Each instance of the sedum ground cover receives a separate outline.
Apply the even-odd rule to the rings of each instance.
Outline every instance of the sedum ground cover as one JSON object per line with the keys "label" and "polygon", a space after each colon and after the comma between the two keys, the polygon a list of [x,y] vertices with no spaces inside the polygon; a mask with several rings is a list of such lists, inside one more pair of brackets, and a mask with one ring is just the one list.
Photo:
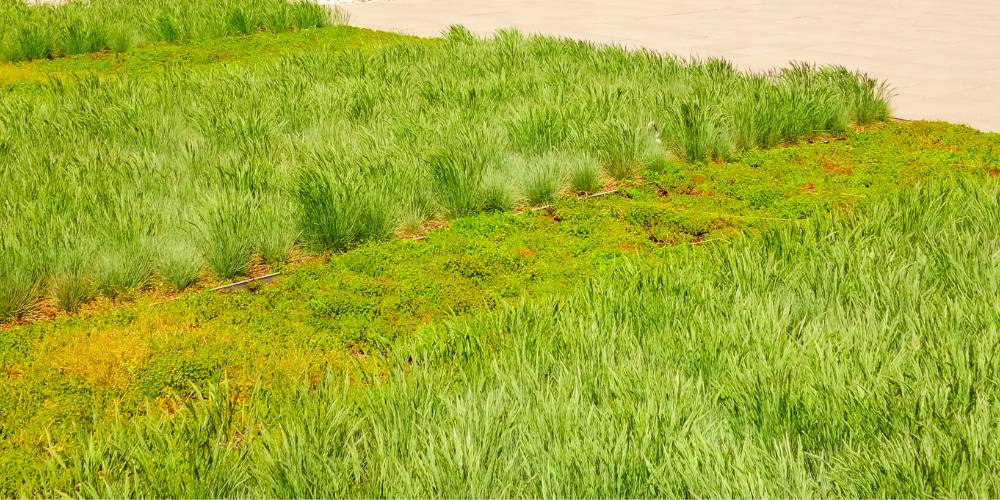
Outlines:
{"label": "sedum ground cover", "polygon": [[[721,60],[684,61],[661,55],[507,32],[483,41],[456,27],[445,40],[429,41],[403,37],[362,50],[344,50],[334,44],[250,64],[203,65],[194,69],[171,58],[150,74],[116,68],[145,64],[128,56],[109,66],[104,58],[79,57],[76,75],[40,85],[29,78],[5,85],[0,97],[0,193],[4,208],[0,222],[0,248],[8,258],[0,264],[0,316],[29,314],[42,297],[71,312],[96,296],[127,296],[157,280],[181,290],[204,274],[224,279],[246,274],[253,265],[282,265],[293,253],[338,250],[460,216],[545,203],[563,193],[595,191],[610,180],[628,180],[669,157],[691,160],[727,158],[736,152],[845,130],[887,117],[886,88],[879,81],[841,69],[800,65],[766,74],[743,74]],[[329,30],[331,38],[370,37],[366,32],[345,27]],[[21,76],[39,75],[22,67]]]}
{"label": "sedum ground cover", "polygon": [[[140,48],[124,53],[0,66],[3,104],[27,121],[3,132],[5,190],[38,189],[5,205],[3,235],[62,234],[91,247],[19,246],[25,267],[35,295],[52,296],[69,274],[46,258],[78,248],[116,250],[120,262],[147,262],[130,287],[107,288],[98,268],[80,267],[81,313],[5,326],[0,335],[0,491],[6,496],[765,496],[997,496],[996,368],[1000,137],[962,127],[918,122],[847,126],[885,116],[884,101],[859,99],[842,70],[802,68],[761,79],[737,74],[720,62],[691,63],[509,33],[481,42],[456,29],[448,40],[424,41],[342,27]],[[287,271],[276,283],[229,295],[196,291],[165,302],[166,255],[188,253],[201,280],[224,275],[212,263],[212,242],[245,241],[270,202],[288,211],[272,223],[290,231],[270,265]],[[517,86],[529,99],[482,110],[492,83]],[[299,82],[314,101],[267,104],[282,82]],[[842,121],[820,127],[824,100],[838,97]],[[265,244],[233,251],[243,267],[263,261]],[[194,101],[228,122],[199,129]],[[48,160],[26,142],[29,129],[53,142]],[[385,238],[404,222],[428,237],[421,241]],[[24,165],[41,165],[47,182],[29,188]],[[424,69],[420,66],[480,69],[467,78]],[[234,228],[234,240],[208,238],[213,224]],[[619,188],[609,196],[577,197],[604,184]],[[510,212],[539,202],[552,205],[539,211]],[[788,119],[750,120],[771,110]],[[564,62],[551,72],[530,61]],[[394,94],[398,81],[422,83]],[[387,208],[385,223],[366,207]],[[217,103],[194,90],[218,90]],[[424,112],[438,121],[411,125]],[[739,85],[767,89],[739,95]],[[512,60],[524,73],[501,70]],[[306,263],[282,264],[307,252]]]}

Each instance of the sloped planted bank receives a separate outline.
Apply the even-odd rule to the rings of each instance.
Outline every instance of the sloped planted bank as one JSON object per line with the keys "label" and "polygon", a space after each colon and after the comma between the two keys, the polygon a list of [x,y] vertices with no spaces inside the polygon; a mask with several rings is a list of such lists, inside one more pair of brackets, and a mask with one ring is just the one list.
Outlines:
{"label": "sloped planted bank", "polygon": [[251,68],[227,66],[208,71],[171,70],[155,77],[87,78],[71,83],[54,83],[37,92],[0,92],[0,191],[3,207],[0,223],[0,318],[23,314],[44,294],[71,311],[97,293],[113,296],[141,288],[155,275],[181,290],[208,269],[222,278],[243,274],[255,259],[280,264],[295,246],[319,251],[338,250],[369,240],[388,238],[402,225],[417,227],[429,220],[546,201],[566,190],[598,190],[602,178],[632,179],[648,165],[666,161],[695,161],[820,134],[845,132],[852,124],[882,120],[889,114],[885,84],[842,68],[799,65],[765,74],[744,74],[721,60],[685,61],[658,54],[509,32],[481,41],[462,28],[454,28],[440,41],[405,39],[369,50],[339,52],[324,50]]}
{"label": "sloped planted bank", "polygon": [[38,497],[62,492],[99,497],[754,497],[994,497],[1000,494],[997,372],[1000,314],[995,306],[1000,248],[1000,185],[983,175],[940,180],[886,198],[850,216],[824,214],[722,246],[672,253],[663,265],[629,267],[593,280],[568,297],[516,306],[422,333],[411,348],[400,347],[388,376],[350,382],[334,378],[293,391],[258,390],[245,401],[224,390],[211,390],[173,415],[158,412],[105,425],[51,462]]}

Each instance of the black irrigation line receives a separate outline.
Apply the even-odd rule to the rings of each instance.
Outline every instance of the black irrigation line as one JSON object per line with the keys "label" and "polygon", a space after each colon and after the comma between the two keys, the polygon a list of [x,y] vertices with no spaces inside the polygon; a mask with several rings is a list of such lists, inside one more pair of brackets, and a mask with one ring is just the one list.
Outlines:
{"label": "black irrigation line", "polygon": [[[215,287],[208,290],[210,292],[223,292],[230,293],[244,289],[256,283],[269,283],[279,276],[282,272],[275,272],[239,281]],[[740,218],[785,221],[795,222],[794,220],[768,217],[727,214],[708,212],[702,212],[709,215],[726,216]],[[581,199],[588,199],[611,195],[618,192],[617,188],[594,193],[581,197]],[[546,204],[541,206],[531,207],[526,211],[520,211],[515,213],[533,213],[551,209],[552,204]],[[721,240],[726,238],[712,238],[691,243],[693,246]],[[911,122],[915,120],[890,115],[889,120],[900,122]],[[406,240],[416,242],[425,241],[428,235],[420,235]],[[170,301],[177,300],[180,296],[170,299]],[[838,193],[844,195],[851,196],[847,193]],[[164,302],[159,302],[151,305],[156,305]]]}
{"label": "black irrigation line", "polygon": [[[282,274],[281,272],[274,272],[262,276],[254,277],[208,289],[207,292],[220,292],[231,293],[241,290],[258,283],[262,284],[269,283]],[[618,189],[613,189],[595,193],[582,197],[586,199],[610,195],[618,191]],[[409,241],[419,242],[426,239],[426,234],[412,238],[408,238]],[[529,211],[534,212],[551,208],[551,205],[546,205],[539,207],[534,207]],[[181,296],[179,295],[166,301],[150,304],[153,306],[167,302],[176,300]]]}
{"label": "black irrigation line", "polygon": [[[269,283],[282,274],[281,272],[273,272],[268,274],[239,281],[215,287],[207,290],[209,292],[221,292],[232,293],[246,288],[254,284],[258,283],[262,284]],[[785,221],[789,221],[792,219],[785,219],[754,216],[744,216],[711,212],[701,212],[709,215],[726,216],[738,218],[752,218]],[[582,199],[588,199],[606,196],[619,192],[617,188],[594,193],[582,197]],[[531,208],[527,211],[532,213],[550,209],[552,204],[545,205]],[[726,238],[711,238],[711,239],[693,242],[692,245],[697,245],[725,239]],[[406,239],[409,241],[418,242],[426,239],[427,235],[423,235]],[[177,300],[180,296],[167,300],[170,301]],[[150,305],[157,305],[165,302],[158,302]],[[519,213],[527,213],[523,211]]]}
{"label": "black irrigation line", "polygon": [[[282,274],[281,272],[274,272],[268,274],[239,281],[215,287],[207,290],[210,292],[223,292],[230,293],[244,289],[256,283],[269,283]],[[746,215],[739,215],[710,212],[700,212],[707,215],[724,216],[739,218],[786,221],[794,221],[794,219],[788,219]],[[588,199],[606,196],[619,192],[620,191],[616,188],[586,195],[580,199]],[[524,213],[528,212],[533,213],[551,209],[552,204],[541,205],[543,206],[532,207],[527,211],[522,211],[517,213]],[[418,242],[426,240],[427,234],[405,239],[414,242]],[[713,238],[692,243],[692,245],[697,245],[723,239],[725,238]],[[910,122],[911,120],[894,117],[890,117],[894,120],[906,122]],[[176,297],[169,300],[175,300],[180,297]],[[848,195],[847,193],[839,193],[841,194]]]}
{"label": "black irrigation line", "polygon": [[[243,289],[255,283],[268,283],[281,274],[281,272],[275,272],[265,275],[247,279],[209,289],[208,292],[225,292],[229,293]],[[785,221],[791,221],[791,219],[787,219],[753,216],[743,216],[728,214],[718,214],[710,212],[704,212],[707,214],[723,216],[724,215],[739,218],[750,218]],[[619,191],[617,188],[585,195],[582,199],[588,199],[611,195]],[[550,209],[552,205],[548,204],[531,208],[528,211],[532,213]],[[890,116],[890,120],[901,122],[911,122],[915,120],[903,118],[896,116]],[[412,238],[408,238],[409,241],[418,242],[426,240],[426,234]],[[691,244],[696,245],[722,239],[724,238],[713,238],[697,242]],[[848,195],[847,193],[839,193],[841,194]]]}
{"label": "black irrigation line", "polygon": [[[618,188],[594,193],[584,196],[583,199],[587,199],[605,196],[618,192]],[[551,208],[551,204],[544,205],[530,208],[530,212],[536,212],[544,210],[547,210]]]}
{"label": "black irrigation line", "polygon": [[243,289],[255,283],[268,283],[281,274],[281,272],[274,272],[268,274],[243,280],[209,289],[208,292],[232,292]]}
{"label": "black irrigation line", "polygon": [[[279,272],[273,272],[268,274],[239,281],[215,287],[207,290],[209,292],[222,292],[231,293],[246,288],[251,285],[257,283],[268,283],[272,281],[277,277],[283,273]],[[162,301],[155,302],[149,305],[151,307],[178,300],[184,294],[180,293],[178,295]]]}
{"label": "black irrigation line", "polygon": [[[581,199],[587,199],[610,195],[617,192],[618,188],[594,193],[581,197]],[[516,214],[522,214],[528,212],[538,212],[543,210],[547,210],[551,208],[551,203],[536,207],[532,207],[525,211],[525,210],[514,212]],[[425,240],[427,236],[426,235],[422,235],[411,238],[406,238],[407,241],[419,242]]]}

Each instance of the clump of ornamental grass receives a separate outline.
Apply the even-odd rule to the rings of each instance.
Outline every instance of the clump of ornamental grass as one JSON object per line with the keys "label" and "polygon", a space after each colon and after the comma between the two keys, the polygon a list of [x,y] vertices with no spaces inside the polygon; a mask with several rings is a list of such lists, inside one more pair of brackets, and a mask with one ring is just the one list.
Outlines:
{"label": "clump of ornamental grass", "polygon": [[436,215],[437,209],[433,192],[426,186],[411,183],[400,187],[399,200],[399,227],[403,230],[410,233],[418,231],[424,223]]}
{"label": "clump of ornamental grass", "polygon": [[480,150],[474,145],[464,144],[455,149],[440,150],[433,153],[424,161],[432,179],[436,197],[447,215],[451,217],[458,217],[473,214],[482,208],[482,196],[481,189],[484,173],[493,166],[496,159],[487,151]]}
{"label": "clump of ornamental grass", "polygon": [[539,157],[524,159],[523,188],[523,193],[528,202],[533,205],[539,205],[552,202],[563,188],[566,168],[565,155],[555,152]]}
{"label": "clump of ornamental grass", "polygon": [[271,31],[289,31],[298,29],[348,24],[349,19],[348,13],[341,9],[333,8],[329,5],[321,5],[314,1],[306,0],[293,0],[285,3],[272,10],[264,12],[264,16],[268,18],[265,22]]}
{"label": "clump of ornamental grass", "polygon": [[573,131],[564,111],[554,106],[546,106],[539,108],[532,107],[523,112],[512,121],[507,127],[507,134],[508,140],[515,150],[526,155],[539,155],[560,148],[571,138]]}
{"label": "clump of ornamental grass", "polygon": [[53,298],[58,306],[63,310],[70,313],[76,313],[84,303],[93,298],[96,292],[96,288],[94,276],[93,263],[88,261],[88,256],[78,251],[70,251],[60,256],[60,260],[48,279],[48,286]]}
{"label": "clump of ornamental grass", "polygon": [[282,264],[286,262],[295,243],[300,237],[298,225],[295,221],[295,209],[294,205],[276,197],[268,197],[262,200],[255,215],[257,220],[257,237],[254,245],[261,258],[268,264]]}
{"label": "clump of ornamental grass", "polygon": [[360,242],[385,240],[391,237],[399,225],[400,221],[400,210],[397,194],[389,180],[378,177],[366,177],[361,184],[357,197],[354,201],[357,206],[357,223],[354,239]]}
{"label": "clump of ornamental grass", "polygon": [[712,109],[711,105],[704,102],[697,97],[691,97],[678,102],[671,110],[664,121],[662,134],[668,140],[672,150],[681,157],[691,162],[703,160],[710,157],[726,157],[731,153],[733,146],[727,130],[727,126],[720,112]]}
{"label": "clump of ornamental grass", "polygon": [[478,37],[466,27],[461,25],[451,25],[444,31],[444,38],[448,41],[454,43],[464,43],[469,44],[478,40]]}
{"label": "clump of ornamental grass", "polygon": [[306,168],[299,173],[295,186],[300,215],[302,234],[305,241],[316,250],[343,250],[353,243],[358,230],[359,207],[356,202],[358,191],[358,180],[344,173],[318,168]]}
{"label": "clump of ornamental grass", "polygon": [[257,205],[251,195],[233,191],[218,191],[205,200],[200,218],[196,222],[196,232],[200,248],[205,261],[219,278],[227,279],[246,275],[253,257],[254,243],[256,236],[255,212]]}
{"label": "clump of ornamental grass", "polygon": [[314,249],[340,251],[360,242],[384,240],[391,237],[400,225],[403,207],[400,203],[398,193],[388,181],[377,176],[365,177],[336,170],[334,165],[315,165],[304,169],[299,173],[296,185],[303,237]]}
{"label": "clump of ornamental grass", "polygon": [[13,249],[0,247],[3,251],[4,259],[0,264],[0,322],[16,318],[28,312],[38,297],[41,289],[38,277],[27,260]]}
{"label": "clump of ornamental grass", "polygon": [[490,212],[501,212],[508,211],[514,206],[516,195],[509,179],[502,173],[496,171],[492,171],[483,177],[483,179],[479,188],[481,195],[481,209]]}
{"label": "clump of ornamental grass", "polygon": [[599,191],[603,185],[601,177],[602,173],[599,164],[596,159],[589,155],[578,153],[566,156],[565,160],[568,167],[568,172],[569,184],[572,191],[576,193],[593,193]]}
{"label": "clump of ornamental grass", "polygon": [[139,241],[122,241],[113,249],[95,258],[95,279],[98,291],[110,298],[114,298],[120,295],[129,295],[142,288],[148,281],[154,269],[154,260],[147,246]]}
{"label": "clump of ornamental grass", "polygon": [[886,120],[890,117],[890,103],[893,92],[888,83],[859,72],[851,72],[843,68],[826,68],[825,70],[836,83],[848,103],[847,107],[849,119],[863,125]]}
{"label": "clump of ornamental grass", "polygon": [[655,132],[645,125],[638,125],[618,120],[614,120],[603,127],[597,134],[594,144],[599,159],[605,171],[612,177],[618,180],[632,179],[642,171],[664,156],[657,139]]}
{"label": "clump of ornamental grass", "polygon": [[182,291],[197,280],[201,271],[203,258],[197,247],[179,235],[166,238],[158,248],[155,269],[165,282],[177,291]]}
{"label": "clump of ornamental grass", "polygon": [[151,25],[153,34],[161,40],[168,42],[175,42],[182,39],[184,35],[181,24],[181,20],[173,12],[163,12],[153,18]]}

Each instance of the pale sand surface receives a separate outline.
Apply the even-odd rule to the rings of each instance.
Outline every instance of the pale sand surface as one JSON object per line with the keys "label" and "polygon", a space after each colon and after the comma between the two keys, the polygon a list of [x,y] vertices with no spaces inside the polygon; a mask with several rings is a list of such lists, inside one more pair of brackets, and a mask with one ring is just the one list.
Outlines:
{"label": "pale sand surface", "polygon": [[747,69],[763,69],[783,65],[791,60],[844,65],[890,81],[895,89],[894,114],[904,118],[938,119],[967,124],[985,130],[1000,131],[1000,1],[986,0],[767,0],[392,0],[351,3],[343,6],[351,15],[351,25],[435,37],[452,24],[461,24],[483,35],[500,28],[515,27],[527,32],[549,34],[665,51],[684,56],[721,56]]}

